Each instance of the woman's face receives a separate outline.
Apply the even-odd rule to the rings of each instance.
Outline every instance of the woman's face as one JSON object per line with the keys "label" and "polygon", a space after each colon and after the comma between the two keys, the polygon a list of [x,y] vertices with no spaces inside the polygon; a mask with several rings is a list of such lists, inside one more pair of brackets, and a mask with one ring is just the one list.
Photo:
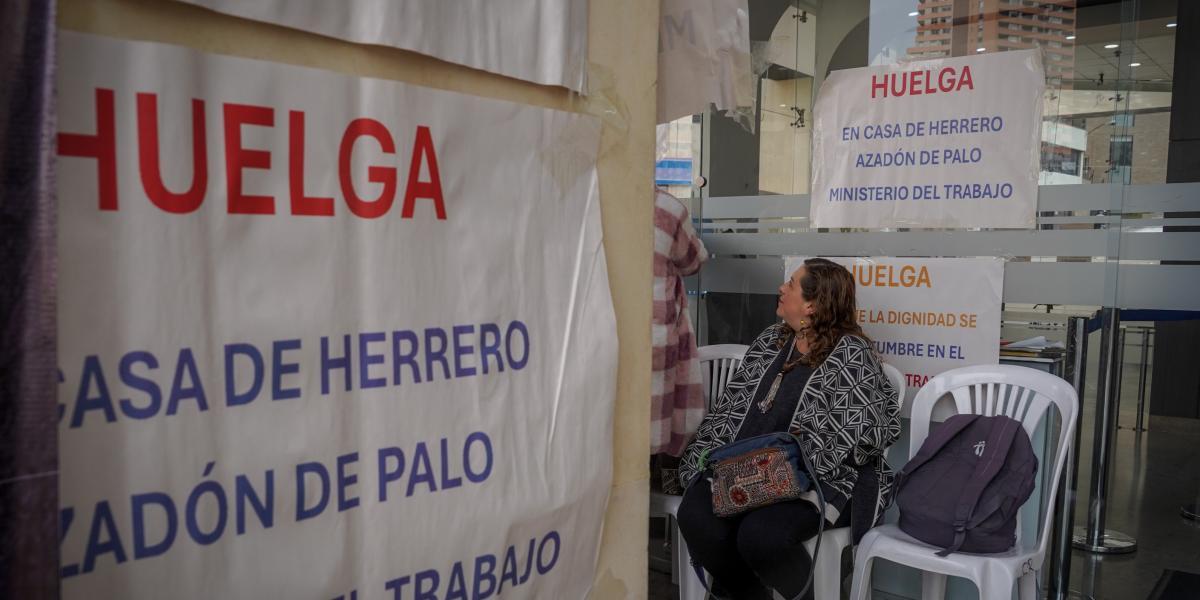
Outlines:
{"label": "woman's face", "polygon": [[794,272],[789,280],[780,286],[776,315],[780,317],[794,330],[799,330],[808,326],[810,318],[814,311],[813,303],[803,298],[800,282],[806,273],[806,268],[802,267]]}

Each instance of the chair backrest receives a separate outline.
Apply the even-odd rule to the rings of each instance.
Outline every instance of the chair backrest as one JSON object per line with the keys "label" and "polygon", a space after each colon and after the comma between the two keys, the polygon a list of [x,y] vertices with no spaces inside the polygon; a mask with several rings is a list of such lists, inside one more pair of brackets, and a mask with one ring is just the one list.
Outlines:
{"label": "chair backrest", "polygon": [[698,347],[698,359],[700,363],[703,380],[706,410],[711,408],[712,404],[723,392],[732,376],[740,365],[748,348],[748,345],[732,344],[713,345]]}
{"label": "chair backrest", "polygon": [[883,369],[885,373],[890,380],[894,388],[898,393],[898,401],[901,409],[905,401],[907,389],[905,378],[901,372],[895,367],[883,362]]}
{"label": "chair backrest", "polygon": [[[1029,368],[1010,365],[980,365],[951,370],[931,378],[914,397],[911,415],[910,458],[918,452],[929,432],[934,406],[944,395],[952,395],[958,414],[977,414],[987,416],[1004,415],[1021,422],[1026,433],[1032,439],[1036,428],[1053,404],[1062,420],[1052,463],[1048,463],[1047,457],[1041,457],[1042,469],[1050,468],[1053,476],[1041,494],[1046,500],[1039,525],[1037,552],[1044,555],[1048,540],[1058,486],[1073,438],[1078,410],[1077,393],[1065,380],[1045,372]],[[1016,531],[1018,548],[1022,547],[1022,534],[1019,526]],[[1028,503],[1020,509],[1018,521],[1027,507]]]}

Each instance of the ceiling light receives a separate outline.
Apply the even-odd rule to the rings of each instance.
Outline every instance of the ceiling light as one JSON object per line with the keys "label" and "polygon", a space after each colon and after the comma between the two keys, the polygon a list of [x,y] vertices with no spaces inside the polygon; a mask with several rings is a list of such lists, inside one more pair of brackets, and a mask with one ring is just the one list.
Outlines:
{"label": "ceiling light", "polygon": [[1137,67],[1141,66],[1141,63],[1139,62],[1134,62],[1129,64],[1130,67]]}
{"label": "ceiling light", "polygon": [[784,108],[788,107],[787,106],[786,104],[780,104],[779,107]]}
{"label": "ceiling light", "polygon": [[1073,35],[1066,36],[1065,40],[1073,40],[1077,37],[1074,35]]}
{"label": "ceiling light", "polygon": [[1177,25],[1177,23],[1168,23],[1166,26],[1166,27],[1171,28],[1175,28]]}
{"label": "ceiling light", "polygon": [[986,50],[986,48],[984,47],[980,47],[976,49],[976,52],[985,52]]}
{"label": "ceiling light", "polygon": [[1119,47],[1119,44],[1107,44],[1103,47],[1106,49],[1114,49]]}
{"label": "ceiling light", "polygon": [[908,16],[912,17],[913,16],[918,16],[919,14],[919,12],[917,11],[913,11],[908,13]]}

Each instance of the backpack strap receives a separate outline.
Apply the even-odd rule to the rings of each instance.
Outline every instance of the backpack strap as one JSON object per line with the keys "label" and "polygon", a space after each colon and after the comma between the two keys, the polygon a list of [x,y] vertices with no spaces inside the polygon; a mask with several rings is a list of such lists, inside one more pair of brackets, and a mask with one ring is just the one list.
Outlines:
{"label": "backpack strap", "polygon": [[952,417],[942,424],[938,432],[938,436],[941,440],[941,444],[931,445],[927,443],[923,444],[918,453],[909,460],[898,475],[895,484],[897,489],[901,486],[905,478],[934,457],[943,447],[957,436],[962,431],[980,417],[980,415],[971,414],[967,415],[956,415],[964,418],[956,418]]}
{"label": "backpack strap", "polygon": [[965,541],[966,533],[977,504],[987,484],[991,482],[1003,467],[1016,434],[1021,428],[1021,424],[1013,419],[1005,417],[1000,420],[999,425],[991,430],[981,461],[982,465],[978,467],[963,489],[957,505],[954,523],[955,534],[954,543],[936,554],[943,557],[959,550]]}

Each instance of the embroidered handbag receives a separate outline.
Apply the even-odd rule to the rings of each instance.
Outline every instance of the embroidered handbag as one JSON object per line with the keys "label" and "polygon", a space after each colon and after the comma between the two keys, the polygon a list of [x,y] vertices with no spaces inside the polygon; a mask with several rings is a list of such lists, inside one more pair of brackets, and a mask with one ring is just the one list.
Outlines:
{"label": "embroidered handbag", "polygon": [[793,434],[780,432],[757,436],[728,444],[712,452],[706,461],[711,467],[712,474],[711,483],[713,512],[719,516],[731,516],[753,509],[783,501],[797,499],[805,492],[813,488],[804,466],[805,462],[797,439]]}

